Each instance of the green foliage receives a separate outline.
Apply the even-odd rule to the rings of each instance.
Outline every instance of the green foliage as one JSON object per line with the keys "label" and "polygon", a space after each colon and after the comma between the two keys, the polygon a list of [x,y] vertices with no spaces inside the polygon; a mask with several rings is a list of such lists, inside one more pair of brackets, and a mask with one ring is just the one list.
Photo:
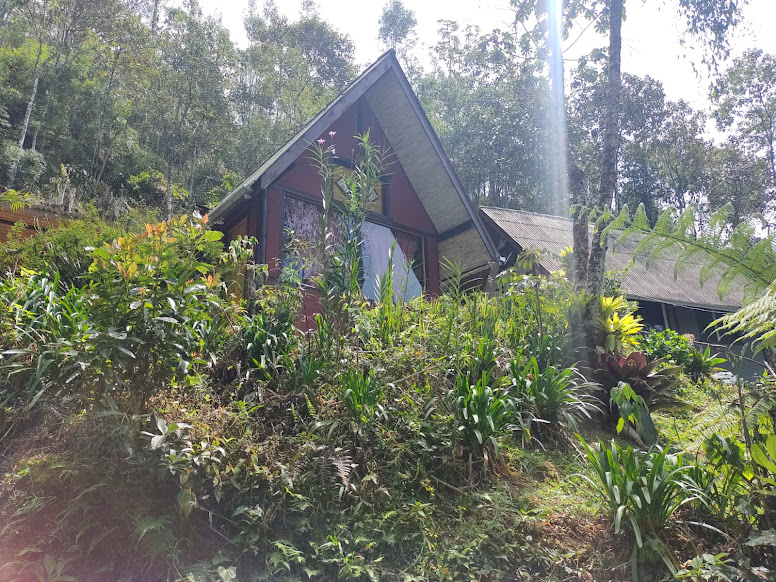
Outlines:
{"label": "green foliage", "polygon": [[670,525],[671,518],[680,507],[697,499],[699,494],[696,486],[688,476],[691,466],[683,464],[681,456],[669,456],[667,450],[652,451],[641,454],[634,451],[630,446],[624,450],[613,441],[609,447],[601,442],[591,446],[580,437],[586,457],[593,470],[595,479],[582,475],[607,505],[613,521],[615,533],[620,533],[623,524],[628,524],[635,538],[632,562],[634,578],[638,580],[638,561],[639,551],[649,546],[650,540],[658,543],[650,546],[656,549],[669,568],[675,572],[674,561],[665,545],[665,531]]}
{"label": "green foliage", "polygon": [[776,279],[776,245],[772,237],[760,237],[753,225],[745,220],[730,230],[728,217],[734,208],[727,204],[709,218],[704,228],[696,235],[697,211],[692,207],[679,214],[672,208],[665,210],[652,229],[643,206],[639,206],[631,220],[629,210],[626,206],[617,218],[608,226],[609,231],[623,229],[617,243],[636,238],[638,242],[634,251],[634,256],[645,256],[648,264],[660,256],[670,254],[677,257],[675,268],[677,273],[691,263],[701,263],[700,284],[706,283],[712,276],[719,275],[718,292],[721,298],[729,292],[734,282],[743,285],[747,303],[762,295]]}
{"label": "green foliage", "polygon": [[353,370],[348,370],[339,376],[338,398],[342,402],[355,422],[367,423],[371,417],[384,415],[385,411],[382,405],[382,401],[384,397],[384,389],[382,384],[371,370],[361,372]]}
{"label": "green foliage", "polygon": [[776,268],[776,240],[773,235],[762,237],[750,221],[743,221],[729,229],[729,217],[735,210],[729,203],[709,218],[706,227],[696,235],[697,211],[692,207],[679,214],[672,208],[666,210],[652,229],[642,204],[638,207],[632,221],[627,206],[610,225],[608,229],[623,229],[618,242],[634,238],[640,239],[634,250],[634,256],[645,255],[648,263],[669,252],[677,256],[676,272],[693,262],[701,264],[700,283],[707,282],[713,275],[718,277],[717,292],[723,298],[735,284],[744,288],[744,306],[740,310],[722,317],[711,324],[724,333],[738,336],[738,341],[752,340],[758,350],[771,347],[775,334],[772,323],[774,319]]}
{"label": "green foliage", "polygon": [[692,352],[692,347],[688,339],[682,335],[670,330],[659,330],[651,329],[646,334],[640,335],[635,339],[635,348],[648,356],[650,360],[656,360],[661,359],[666,361],[670,361],[677,365],[684,366],[689,364]]}
{"label": "green foliage", "polygon": [[577,430],[577,420],[591,418],[590,412],[596,408],[595,399],[585,392],[585,386],[578,383],[579,373],[573,368],[561,369],[548,365],[542,369],[537,358],[533,355],[525,364],[516,359],[511,360],[509,369],[510,394],[515,400],[515,405],[520,412],[527,417],[524,421],[529,438],[532,433],[541,440],[544,435],[557,434],[562,428],[573,432]]}
{"label": "green foliage", "polygon": [[15,376],[20,378],[3,389],[5,398],[24,398],[32,407],[46,392],[51,398],[62,393],[81,397],[129,393],[139,406],[143,405],[154,390],[177,375],[186,375],[193,364],[213,364],[224,341],[231,311],[223,301],[223,289],[215,266],[199,259],[209,253],[221,234],[206,229],[203,221],[184,216],[169,223],[146,226],[145,232],[116,239],[93,251],[94,258],[88,273],[89,285],[84,287],[64,286],[56,273],[53,280],[25,270],[20,277],[3,280],[1,291],[7,302],[5,362],[3,368],[8,378]]}
{"label": "green foliage", "polygon": [[293,368],[293,352],[298,346],[298,334],[295,324],[300,300],[297,288],[290,286],[280,285],[274,289],[264,291],[262,298],[257,304],[255,314],[246,320],[242,328],[242,336],[245,343],[246,364],[256,369],[261,380],[278,380],[282,372]]}
{"label": "green foliage", "polygon": [[[161,172],[153,170],[149,172],[145,171],[137,175],[130,176],[127,182],[127,186],[132,196],[137,202],[154,207],[161,207],[168,188],[167,180]],[[172,195],[174,199],[181,200],[185,200],[189,193],[183,189],[180,185],[172,184]]]}
{"label": "green foliage", "polygon": [[760,478],[762,484],[768,488],[768,494],[773,496],[774,492],[773,488],[776,487],[776,435],[770,435],[761,442],[756,442],[752,444],[751,449],[752,458],[762,472]]}
{"label": "green foliage", "polygon": [[[770,161],[769,181],[772,187],[776,182],[776,169],[773,162],[776,127],[768,114],[776,104],[776,82],[776,58],[758,49],[749,49],[734,60],[726,71],[720,75],[713,88],[711,96],[713,102],[716,106],[714,114],[718,127],[728,129],[735,128],[735,133],[746,145],[748,150],[757,154],[761,159]],[[757,210],[763,212],[769,206],[768,202],[759,200],[756,192],[751,192],[747,195],[767,204]]]}
{"label": "green foliage", "polygon": [[495,389],[490,386],[491,379],[487,372],[483,372],[481,377],[474,383],[469,383],[467,376],[458,376],[453,394],[457,424],[455,431],[470,454],[470,463],[472,457],[482,461],[484,470],[494,469],[498,456],[498,438],[506,433],[512,424],[514,416],[514,405],[507,391],[499,384]]}
{"label": "green foliage", "polygon": [[680,580],[690,580],[694,581],[709,580],[716,580],[727,582],[738,579],[740,575],[740,571],[734,567],[731,560],[724,553],[714,555],[705,553],[694,558],[682,568],[675,573],[675,579]]}
{"label": "green foliage", "polygon": [[[648,361],[645,353],[633,352],[626,357],[610,353],[601,355],[601,366],[592,372],[593,378],[601,384],[610,397],[610,402],[603,402],[604,408],[609,411],[609,422],[616,419],[618,423],[622,419],[631,421],[635,425],[642,439],[648,444],[654,444],[657,440],[657,434],[649,412],[661,410],[675,410],[683,408],[688,405],[672,395],[676,374],[680,371],[680,367],[666,367],[659,369],[662,360]],[[619,409],[619,404],[625,404],[629,410],[623,415]],[[630,410],[632,406],[637,406],[637,411]],[[618,425],[618,430],[622,430],[622,425]],[[623,392],[624,385],[628,386]]]}
{"label": "green foliage", "polygon": [[[352,172],[343,178],[347,194],[345,203],[335,208],[334,203],[334,187],[336,167],[332,160],[335,150],[334,145],[314,144],[311,148],[311,156],[322,183],[323,210],[319,224],[318,253],[322,261],[320,273],[315,276],[313,283],[321,298],[323,315],[317,319],[320,333],[329,338],[333,334],[340,336],[350,327],[362,301],[360,282],[361,269],[361,226],[366,216],[366,204],[369,192],[380,185],[387,160],[388,152],[374,143],[368,130],[362,135],[356,136],[357,146],[355,165]],[[341,241],[336,241],[330,223],[336,210],[342,222],[343,230]],[[331,349],[330,345],[322,346],[327,352]],[[385,293],[387,282],[381,281]]]}
{"label": "green foliage", "polygon": [[740,310],[724,316],[712,323],[725,335],[735,337],[736,341],[744,342],[750,339],[756,350],[771,349],[776,346],[776,330],[773,323],[776,316],[776,283],[774,283],[757,299],[744,305]]}
{"label": "green foliage", "polygon": [[704,378],[710,377],[712,373],[718,370],[718,365],[728,361],[724,358],[720,357],[716,354],[712,355],[710,351],[710,346],[706,346],[705,350],[702,351],[694,347],[690,352],[689,362],[685,366],[685,370],[692,380],[697,382]]}
{"label": "green foliage", "polygon": [[3,319],[5,326],[3,335],[8,347],[2,355],[8,361],[2,365],[7,378],[2,397],[5,402],[23,400],[31,407],[51,388],[62,390],[68,386],[80,386],[91,373],[89,363],[96,355],[96,346],[110,337],[96,331],[90,323],[88,311],[89,299],[88,292],[71,287],[64,295],[56,272],[53,279],[23,270],[21,280],[9,279],[2,282],[0,293],[8,310]]}
{"label": "green foliage", "polygon": [[93,260],[92,250],[121,236],[128,236],[128,231],[117,224],[109,224],[95,218],[87,220],[75,220],[64,222],[50,228],[37,232],[35,236],[30,237],[20,230],[13,231],[7,240],[0,245],[0,267],[3,271],[16,272],[23,268],[41,273],[59,273],[59,278],[63,285],[81,287],[87,283],[85,276]]}
{"label": "green foliage", "polygon": [[720,436],[715,434],[707,438],[702,445],[707,459],[705,465],[696,465],[689,474],[703,493],[703,506],[718,523],[722,524],[734,517],[736,512],[750,504],[748,500],[750,489],[749,483],[752,477],[752,472],[746,461],[746,448],[734,438]]}
{"label": "green foliage", "polygon": [[596,321],[596,326],[605,333],[604,350],[611,352],[621,352],[626,347],[634,344],[638,335],[642,331],[641,317],[631,313],[632,308],[623,296],[615,297],[600,296],[599,301],[601,314]]}
{"label": "green foliage", "polygon": [[20,150],[17,144],[11,141],[0,144],[0,171],[3,175],[7,175],[14,162],[17,164],[17,172],[14,186],[21,190],[29,191],[38,189],[40,179],[46,168],[46,161],[44,157],[40,152],[28,149]]}

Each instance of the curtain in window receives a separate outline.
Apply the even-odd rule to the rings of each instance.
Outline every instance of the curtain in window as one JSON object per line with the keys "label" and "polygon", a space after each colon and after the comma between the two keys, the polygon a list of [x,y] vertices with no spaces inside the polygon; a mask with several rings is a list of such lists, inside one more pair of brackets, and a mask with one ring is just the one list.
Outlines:
{"label": "curtain in window", "polygon": [[[402,247],[407,246],[407,242],[403,245],[398,243],[392,232],[389,228],[369,222],[364,222],[362,226],[362,255],[364,278],[362,290],[365,297],[376,300],[378,293],[379,280],[387,271],[390,251],[393,246],[393,298],[394,302],[409,301],[422,295],[423,288],[406,256]],[[416,242],[415,251],[418,246]]]}

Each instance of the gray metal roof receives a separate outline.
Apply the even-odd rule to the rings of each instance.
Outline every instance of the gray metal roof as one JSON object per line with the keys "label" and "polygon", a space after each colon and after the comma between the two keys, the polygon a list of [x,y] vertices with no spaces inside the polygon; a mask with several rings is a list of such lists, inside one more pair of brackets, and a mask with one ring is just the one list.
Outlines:
{"label": "gray metal roof", "polygon": [[[376,116],[395,155],[420,199],[439,235],[439,257],[470,271],[481,269],[497,259],[498,254],[469,198],[461,184],[429,121],[400,66],[393,50],[387,52],[368,68],[277,152],[220,203],[209,215],[214,220],[221,219],[242,202],[247,194],[255,187],[265,189],[308,149],[311,143],[328,129],[330,125],[361,97],[365,97]],[[448,275],[443,268],[442,279]]]}
{"label": "gray metal roof", "polygon": [[[637,241],[618,244],[615,250],[607,252],[606,263],[607,270],[628,269],[622,287],[626,294],[630,298],[719,311],[732,311],[740,308],[743,302],[743,285],[731,284],[729,293],[721,299],[717,292],[717,279],[711,277],[702,287],[700,283],[701,264],[687,264],[676,273],[676,258],[662,256],[652,260],[648,268],[643,256],[633,261],[633,254]],[[501,235],[509,239],[521,249],[547,250],[541,262],[542,267],[549,272],[561,269],[559,255],[562,250],[573,245],[572,220],[568,218],[540,214],[523,211],[488,207],[480,207],[481,212],[486,218],[486,223],[496,227]]]}

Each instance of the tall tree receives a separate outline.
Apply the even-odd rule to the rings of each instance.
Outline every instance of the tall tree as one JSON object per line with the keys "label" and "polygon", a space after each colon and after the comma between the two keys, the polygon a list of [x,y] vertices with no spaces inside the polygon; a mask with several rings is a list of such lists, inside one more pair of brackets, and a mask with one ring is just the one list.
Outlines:
{"label": "tall tree", "polygon": [[[603,218],[597,226],[592,237],[589,253],[587,279],[587,292],[598,296],[602,290],[605,270],[606,238],[603,227],[607,224],[606,214],[614,200],[617,183],[617,160],[619,129],[618,111],[622,81],[620,68],[622,40],[621,29],[624,12],[624,0],[607,0],[609,38],[607,68],[607,86],[601,162],[601,178],[596,205]],[[729,48],[727,37],[728,30],[737,24],[740,18],[740,7],[747,0],[679,0],[678,10],[686,18],[688,33],[707,39],[707,61],[710,66],[716,66],[721,58],[727,55]],[[601,343],[592,323],[601,314],[598,302],[592,301],[583,324],[587,331],[588,347],[593,348]],[[586,241],[575,240],[575,248],[579,249]]]}
{"label": "tall tree", "polygon": [[776,58],[758,49],[754,49],[745,52],[741,57],[735,59],[732,64],[720,77],[713,87],[711,96],[715,106],[714,116],[720,129],[734,131],[740,138],[751,154],[762,157],[767,164],[772,195],[776,196]]}
{"label": "tall tree", "polygon": [[413,44],[417,22],[414,11],[406,8],[403,4],[401,0],[389,0],[383,8],[379,23],[379,27],[378,38],[385,47],[391,49],[396,50],[406,44]]}
{"label": "tall tree", "polygon": [[545,96],[548,89],[546,78],[538,74],[537,61],[521,59],[511,34],[498,31],[483,34],[475,27],[468,27],[461,32],[455,22],[441,22],[439,43],[434,47],[434,69],[416,80],[416,86],[419,97],[470,197],[477,203],[547,212],[558,212],[546,185],[548,104]]}
{"label": "tall tree", "polygon": [[772,198],[768,163],[765,159],[755,156],[736,139],[730,139],[720,147],[714,149],[706,160],[707,172],[713,179],[709,180],[706,195],[709,207],[707,215],[726,205],[730,206],[729,220],[730,226],[735,227],[754,214],[766,214],[768,202]]}
{"label": "tall tree", "polygon": [[51,18],[51,12],[48,0],[36,1],[38,0],[28,0],[24,7],[28,14],[28,19],[33,25],[34,34],[37,45],[35,65],[33,71],[32,87],[26,107],[16,151],[13,156],[8,174],[8,188],[12,189],[15,181],[20,160],[22,156],[32,113],[36,101],[43,62],[43,54]]}
{"label": "tall tree", "polygon": [[346,85],[355,74],[354,61],[354,45],[350,39],[337,31],[312,11],[304,11],[295,22],[280,14],[275,4],[266,4],[263,13],[251,12],[245,22],[249,46],[239,54],[238,83],[232,95],[232,99],[240,126],[241,149],[237,154],[236,170],[241,173],[249,172],[278,148]]}
{"label": "tall tree", "polygon": [[[595,206],[600,212],[614,204],[617,182],[617,157],[619,141],[619,110],[621,86],[621,48],[622,42],[621,31],[623,12],[623,0],[609,0],[609,40],[607,70],[607,80],[600,173],[601,179]],[[586,290],[595,297],[601,295],[603,288],[605,267],[606,241],[600,224],[594,231],[590,241]],[[600,303],[596,301],[588,302],[587,326],[588,348],[592,350],[603,343],[596,326],[590,324],[600,316]],[[584,241],[575,241],[575,247],[579,248]]]}
{"label": "tall tree", "polygon": [[216,140],[228,135],[231,129],[227,123],[225,128],[219,123],[228,119],[228,104],[224,90],[230,65],[233,60],[232,47],[227,33],[219,23],[211,18],[204,18],[198,6],[193,1],[188,10],[178,9],[168,10],[165,28],[159,30],[160,39],[159,88],[148,94],[151,100],[147,105],[147,139],[153,137],[154,141],[148,145],[164,160],[165,174],[164,212],[169,218],[174,213],[175,181],[181,182],[180,196],[190,195],[202,151],[213,150]]}

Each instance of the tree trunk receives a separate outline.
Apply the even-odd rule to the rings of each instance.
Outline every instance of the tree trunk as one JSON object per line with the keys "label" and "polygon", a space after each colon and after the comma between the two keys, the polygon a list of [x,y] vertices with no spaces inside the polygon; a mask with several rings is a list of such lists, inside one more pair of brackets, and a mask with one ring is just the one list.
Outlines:
{"label": "tree trunk", "polygon": [[571,194],[573,221],[573,260],[572,271],[569,275],[578,293],[586,288],[589,256],[589,230],[588,226],[589,210],[586,205],[586,199],[585,176],[581,169],[571,161],[569,156],[570,169],[569,174],[569,182]]}
{"label": "tree trunk", "polygon": [[[621,87],[621,33],[623,0],[610,0],[610,19],[609,54],[607,78],[607,86],[603,135],[603,146],[601,162],[601,183],[596,206],[600,212],[605,212],[611,205],[615,195],[617,178],[617,157],[619,141],[619,107]],[[606,237],[601,233],[606,224],[599,224],[593,233],[588,263],[587,282],[587,291],[596,298],[602,293],[605,271]],[[592,300],[587,311],[586,323],[588,332],[588,348],[594,349],[602,343],[601,333],[597,331],[594,323],[600,315],[600,306],[597,300]]]}
{"label": "tree trunk", "polygon": [[[91,167],[92,175],[99,159],[102,146],[103,136],[105,124],[110,97],[114,82],[116,69],[123,49],[119,47],[111,63],[109,80],[103,98],[103,106],[100,113],[97,136]],[[104,169],[105,162],[101,165]]]}
{"label": "tree trunk", "polygon": [[46,99],[44,109],[36,126],[31,145],[31,150],[37,150],[38,137],[42,126],[44,126],[51,99],[48,91],[46,91]]}
{"label": "tree trunk", "polygon": [[168,164],[167,183],[165,199],[166,219],[168,221],[172,220],[173,210],[173,188],[174,168],[174,164],[171,160]]}
{"label": "tree trunk", "polygon": [[152,33],[156,33],[157,29],[158,19],[159,6],[160,0],[153,0],[153,6],[151,22],[151,29]]}
{"label": "tree trunk", "polygon": [[39,39],[39,45],[34,72],[34,78],[32,91],[27,106],[21,134],[18,144],[18,149],[13,159],[11,167],[8,176],[8,189],[12,189],[16,176],[20,159],[26,138],[39,84],[41,69],[41,62],[43,42]]}

